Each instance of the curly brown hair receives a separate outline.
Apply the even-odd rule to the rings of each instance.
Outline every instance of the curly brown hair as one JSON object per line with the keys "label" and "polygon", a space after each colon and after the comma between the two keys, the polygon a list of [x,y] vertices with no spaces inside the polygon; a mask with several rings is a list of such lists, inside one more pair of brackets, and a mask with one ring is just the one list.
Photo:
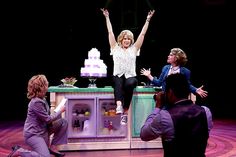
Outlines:
{"label": "curly brown hair", "polygon": [[37,97],[42,98],[44,98],[47,92],[48,88],[48,84],[49,84],[47,79],[45,75],[39,74],[40,75],[36,75],[31,78],[28,82],[27,93],[27,98],[30,99]]}

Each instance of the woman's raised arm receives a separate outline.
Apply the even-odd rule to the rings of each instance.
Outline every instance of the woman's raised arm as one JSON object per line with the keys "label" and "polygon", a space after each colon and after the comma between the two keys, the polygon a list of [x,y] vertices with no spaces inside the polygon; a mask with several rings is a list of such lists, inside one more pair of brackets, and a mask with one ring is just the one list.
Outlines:
{"label": "woman's raised arm", "polygon": [[101,12],[102,11],[104,16],[106,20],[106,24],[108,32],[108,38],[111,49],[112,48],[115,46],[116,42],[116,41],[113,31],[111,21],[110,23],[109,13],[107,9],[101,8]]}

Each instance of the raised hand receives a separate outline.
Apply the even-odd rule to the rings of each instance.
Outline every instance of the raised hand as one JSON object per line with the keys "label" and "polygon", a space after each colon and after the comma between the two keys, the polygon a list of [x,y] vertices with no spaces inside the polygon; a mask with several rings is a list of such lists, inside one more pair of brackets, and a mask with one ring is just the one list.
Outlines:
{"label": "raised hand", "polygon": [[149,21],[155,12],[155,10],[151,10],[148,12],[147,19]]}
{"label": "raised hand", "polygon": [[109,16],[109,13],[107,9],[101,8],[100,10],[102,11],[104,16],[107,17]]}

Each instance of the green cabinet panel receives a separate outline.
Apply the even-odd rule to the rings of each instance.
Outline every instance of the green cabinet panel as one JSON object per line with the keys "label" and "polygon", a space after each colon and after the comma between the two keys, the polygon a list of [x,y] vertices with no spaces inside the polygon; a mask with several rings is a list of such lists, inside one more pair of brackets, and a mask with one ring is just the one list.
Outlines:
{"label": "green cabinet panel", "polygon": [[140,135],[140,130],[145,121],[147,117],[153,110],[155,106],[155,103],[153,99],[153,94],[150,94],[146,95],[134,95],[132,101],[132,137],[139,137]]}

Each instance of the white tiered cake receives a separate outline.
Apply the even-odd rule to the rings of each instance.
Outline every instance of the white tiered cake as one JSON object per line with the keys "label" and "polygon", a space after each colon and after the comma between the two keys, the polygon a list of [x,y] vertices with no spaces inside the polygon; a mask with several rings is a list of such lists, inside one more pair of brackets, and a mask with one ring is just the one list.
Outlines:
{"label": "white tiered cake", "polygon": [[83,77],[106,77],[107,75],[107,67],[104,63],[103,60],[100,59],[100,50],[99,52],[96,48],[92,48],[88,53],[88,59],[85,59],[84,63],[84,67],[81,67],[80,74]]}

